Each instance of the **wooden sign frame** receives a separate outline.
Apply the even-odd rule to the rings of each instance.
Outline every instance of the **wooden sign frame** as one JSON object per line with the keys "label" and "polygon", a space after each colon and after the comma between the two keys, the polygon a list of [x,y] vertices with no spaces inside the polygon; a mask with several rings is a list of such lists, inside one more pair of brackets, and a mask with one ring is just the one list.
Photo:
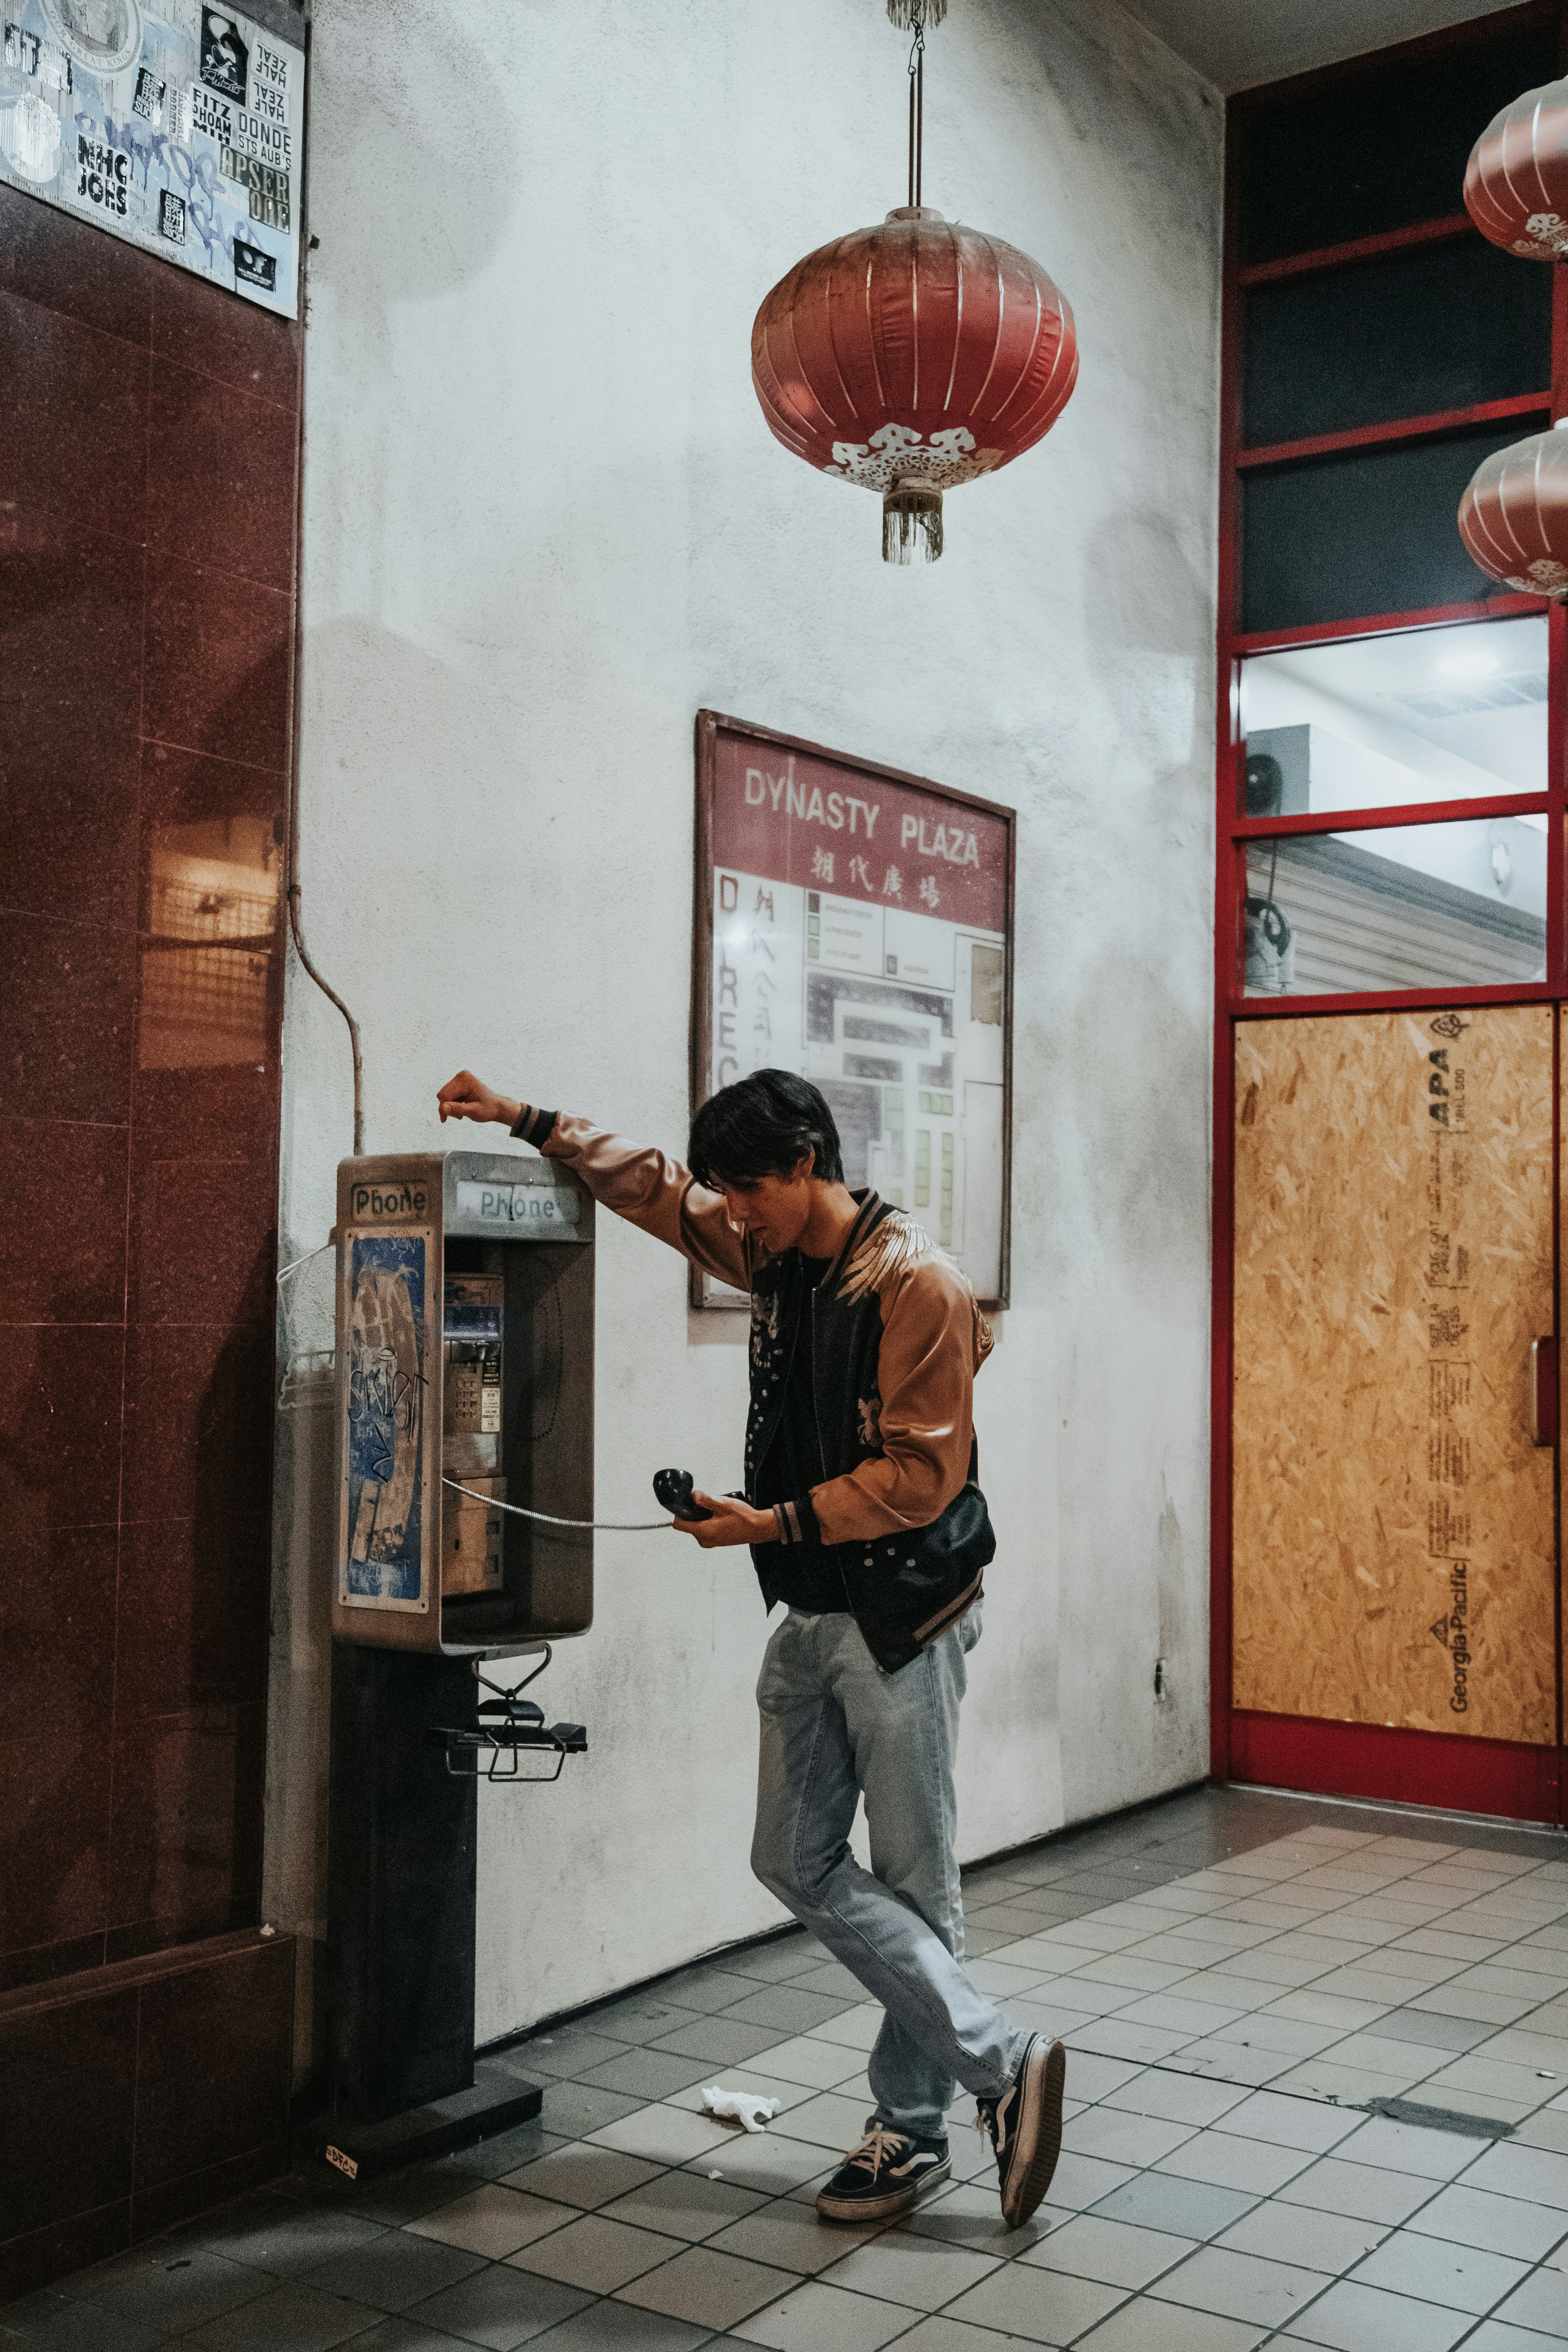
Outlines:
{"label": "wooden sign frame", "polygon": [[[1005,1309],[1009,1301],[1016,811],[986,799],[710,709],[697,712],[690,1076],[691,1110],[742,1071],[742,1057],[726,1039],[721,1076],[715,1061],[716,875],[742,850],[755,861],[752,893],[765,900],[769,930],[760,952],[798,957],[801,980],[800,1036],[782,1035],[776,1060],[846,1094],[897,1100],[910,1127],[885,1130],[898,1145],[864,1142],[859,1157],[904,1165],[903,1135],[926,1136],[925,1181],[876,1184],[947,1246],[955,1243],[958,1203],[968,1209],[970,1157],[965,1087],[999,1085],[999,1131],[987,1097],[979,1096],[995,1175],[984,1196],[994,1216],[977,1292],[986,1310]],[[921,1004],[951,1050],[935,1064],[905,1063],[903,1055],[937,1048],[904,1044],[897,1064],[878,1055],[810,1050],[805,1009],[808,953],[825,978],[838,972],[847,999]],[[975,946],[1002,945],[1000,1055],[987,1055],[986,1076],[965,1078],[956,1014],[961,1001],[968,1013],[980,982],[973,951],[968,974],[957,972],[958,945],[973,931]],[[900,977],[899,962],[951,929],[953,979]],[[693,1307],[743,1310],[748,1301],[693,1268],[689,1296]],[[848,1152],[846,1175],[853,1186],[868,1179]],[[824,1079],[816,1067],[837,1055],[842,1074]],[[860,1019],[858,1029],[886,1033],[899,1024]],[[736,772],[750,808],[731,807]],[[988,1009],[978,1023],[966,1018],[963,1029],[992,1026]],[[744,1066],[764,1066],[769,1056],[753,1052]],[[890,1087],[868,1073],[900,1074]]]}

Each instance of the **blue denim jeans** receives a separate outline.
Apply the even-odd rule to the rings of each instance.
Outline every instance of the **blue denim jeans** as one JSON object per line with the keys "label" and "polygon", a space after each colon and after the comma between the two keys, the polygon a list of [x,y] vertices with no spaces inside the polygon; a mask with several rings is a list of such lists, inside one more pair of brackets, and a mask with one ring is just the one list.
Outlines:
{"label": "blue denim jeans", "polygon": [[[960,1874],[952,1849],[957,1823],[952,1774],[967,1654],[980,1638],[979,1605],[896,1675],[878,1667],[851,1614],[788,1614],[769,1638],[758,1685],[761,1739],[757,1821],[751,1864],[755,1874],[858,1979],[886,2012],[867,2067],[879,2119],[907,2132],[941,2136],[957,2082],[979,2095],[997,2095],[1017,2069],[1028,2035],[1012,2027],[963,1972]],[[849,1834],[859,1798],[865,1798],[872,1867],[868,1874],[849,1852]]]}

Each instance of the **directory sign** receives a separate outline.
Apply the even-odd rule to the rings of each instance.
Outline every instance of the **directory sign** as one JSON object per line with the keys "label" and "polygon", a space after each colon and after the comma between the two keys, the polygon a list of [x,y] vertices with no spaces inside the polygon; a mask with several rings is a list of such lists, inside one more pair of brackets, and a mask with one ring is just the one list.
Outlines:
{"label": "directory sign", "polygon": [[[832,1107],[843,1145],[847,1181],[908,1212],[965,1270],[981,1299],[1000,1303],[1006,1293],[1010,963],[1014,813],[992,803],[704,712],[699,723],[699,887],[695,1101],[759,1067],[786,1067],[814,1080]],[[732,1303],[709,1282],[703,1303]]]}

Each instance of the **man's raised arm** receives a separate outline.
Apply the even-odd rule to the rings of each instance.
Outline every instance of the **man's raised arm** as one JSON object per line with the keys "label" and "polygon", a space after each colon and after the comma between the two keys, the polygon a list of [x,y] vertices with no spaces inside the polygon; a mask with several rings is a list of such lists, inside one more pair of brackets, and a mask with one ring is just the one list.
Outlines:
{"label": "man's raised arm", "polygon": [[721,1196],[699,1183],[685,1167],[653,1147],[637,1147],[572,1115],[542,1111],[522,1101],[500,1096],[471,1073],[464,1069],[437,1091],[439,1117],[504,1124],[511,1133],[578,1173],[598,1202],[669,1245],[717,1278],[749,1292],[752,1276],[744,1237],[729,1221]]}

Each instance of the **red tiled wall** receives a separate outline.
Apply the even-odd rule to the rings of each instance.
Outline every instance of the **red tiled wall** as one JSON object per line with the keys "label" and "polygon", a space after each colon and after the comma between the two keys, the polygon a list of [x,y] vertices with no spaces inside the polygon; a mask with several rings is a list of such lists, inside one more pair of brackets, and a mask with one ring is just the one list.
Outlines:
{"label": "red tiled wall", "polygon": [[277,1199],[281,883],[296,573],[300,329],[0,185],[0,352],[7,415],[0,438],[0,1985],[20,1986],[255,1921],[259,1889]]}

